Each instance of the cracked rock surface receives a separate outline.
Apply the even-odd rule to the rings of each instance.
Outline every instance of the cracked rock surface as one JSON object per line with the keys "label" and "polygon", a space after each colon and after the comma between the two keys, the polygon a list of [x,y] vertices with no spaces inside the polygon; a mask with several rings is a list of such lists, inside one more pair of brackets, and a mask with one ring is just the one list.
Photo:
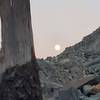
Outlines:
{"label": "cracked rock surface", "polygon": [[7,71],[3,74],[0,86],[0,100],[42,100],[41,93],[40,83],[38,77],[37,72],[38,74],[37,65],[33,60],[32,62],[26,64],[21,66],[16,65],[15,67],[5,70]]}

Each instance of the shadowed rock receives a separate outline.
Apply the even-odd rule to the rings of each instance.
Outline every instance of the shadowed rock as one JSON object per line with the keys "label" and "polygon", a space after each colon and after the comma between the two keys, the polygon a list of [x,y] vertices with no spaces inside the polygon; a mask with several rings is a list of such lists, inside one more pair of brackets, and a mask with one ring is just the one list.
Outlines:
{"label": "shadowed rock", "polygon": [[32,61],[32,62],[25,64],[21,66],[16,65],[15,67],[8,69],[6,71],[3,75],[2,80],[0,84],[0,100],[42,100],[41,91],[40,85],[37,73],[38,73],[38,71],[37,66],[38,66],[35,61]]}

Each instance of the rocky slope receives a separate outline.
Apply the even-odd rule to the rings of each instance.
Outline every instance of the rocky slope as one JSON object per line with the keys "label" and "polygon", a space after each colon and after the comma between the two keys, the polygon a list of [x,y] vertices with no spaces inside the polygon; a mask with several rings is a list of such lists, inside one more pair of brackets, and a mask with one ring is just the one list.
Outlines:
{"label": "rocky slope", "polygon": [[64,86],[70,82],[70,81],[82,78],[83,77],[85,77],[89,75],[99,75],[100,73],[100,28],[94,31],[94,32],[87,36],[83,38],[83,40],[77,44],[73,46],[67,48],[60,54],[55,57],[48,57],[44,60],[42,59],[38,60],[38,64],[40,65],[40,74],[42,86],[44,89],[44,86],[47,90],[47,87],[51,89],[52,88],[60,88]]}

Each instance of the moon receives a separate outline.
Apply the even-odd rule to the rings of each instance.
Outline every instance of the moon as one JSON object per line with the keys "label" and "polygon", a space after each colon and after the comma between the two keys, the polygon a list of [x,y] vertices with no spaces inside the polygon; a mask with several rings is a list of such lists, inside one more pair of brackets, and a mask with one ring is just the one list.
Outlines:
{"label": "moon", "polygon": [[60,51],[61,50],[61,46],[58,44],[57,43],[54,47],[54,48],[56,51]]}

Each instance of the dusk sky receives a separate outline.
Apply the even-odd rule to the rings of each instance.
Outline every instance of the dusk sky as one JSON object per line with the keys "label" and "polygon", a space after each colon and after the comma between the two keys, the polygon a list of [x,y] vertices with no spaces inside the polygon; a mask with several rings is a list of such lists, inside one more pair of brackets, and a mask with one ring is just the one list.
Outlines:
{"label": "dusk sky", "polygon": [[[44,58],[48,56],[53,56],[57,55],[62,52],[65,48],[66,47],[70,46],[80,41],[85,36],[88,34],[89,34],[100,26],[100,0],[31,0],[31,6],[32,20],[33,32],[34,36],[34,40],[36,56],[39,58],[44,57]],[[61,46],[61,49],[59,50],[55,50],[54,47],[57,44]]]}
{"label": "dusk sky", "polygon": [[[35,47],[36,56],[41,58],[42,57],[53,56],[58,54],[62,52],[65,48],[66,47],[70,46],[80,41],[83,37],[92,32],[100,26],[100,0],[31,0],[31,1],[32,21],[34,37],[34,41]],[[57,44],[58,44],[61,46],[61,50],[58,51],[54,50],[54,46]]]}

